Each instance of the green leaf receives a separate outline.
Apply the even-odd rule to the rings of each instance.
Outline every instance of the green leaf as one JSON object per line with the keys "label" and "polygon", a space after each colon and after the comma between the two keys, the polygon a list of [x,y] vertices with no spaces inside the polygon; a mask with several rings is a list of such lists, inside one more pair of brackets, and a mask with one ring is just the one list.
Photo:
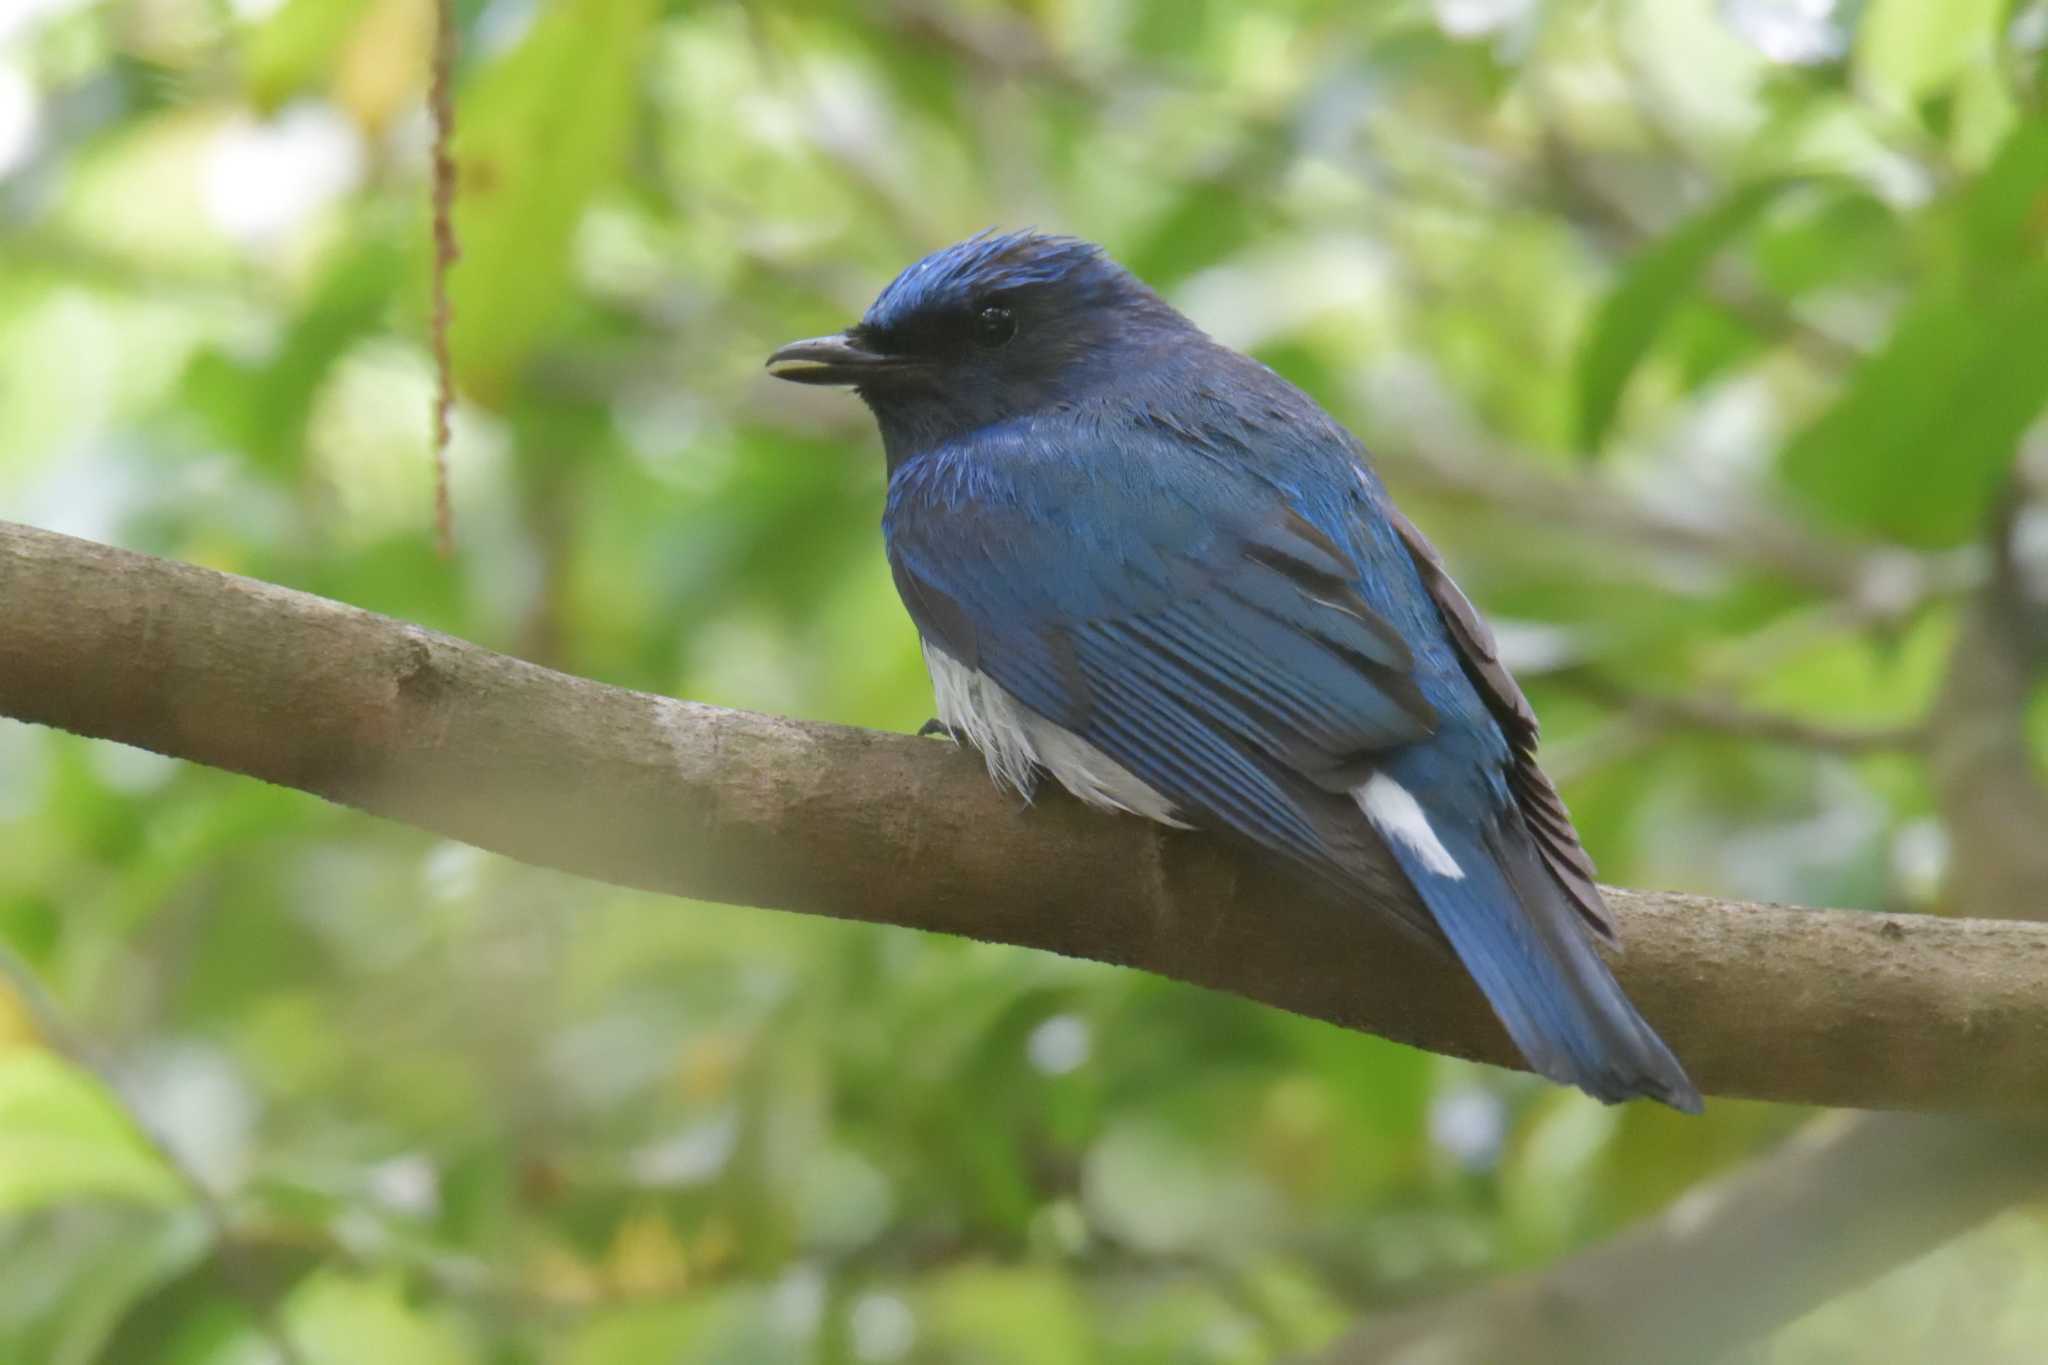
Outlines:
{"label": "green leaf", "polygon": [[450,279],[452,355],[460,382],[471,395],[486,403],[500,401],[534,346],[555,321],[570,292],[572,238],[586,206],[619,172],[631,131],[638,70],[652,12],[651,0],[555,0],[519,46],[481,76],[459,102],[455,146],[458,177],[455,217],[462,256]]}
{"label": "green leaf", "polygon": [[739,1334],[742,1303],[732,1294],[708,1289],[690,1296],[687,1302],[629,1306],[590,1317],[568,1337],[557,1358],[561,1365],[612,1365],[633,1361],[679,1361],[711,1358],[709,1343]]}
{"label": "green leaf", "polygon": [[933,1344],[933,1359],[970,1360],[991,1365],[1055,1365],[1097,1359],[1083,1302],[1072,1280],[1054,1270],[967,1264],[926,1280],[917,1319]]}
{"label": "green leaf", "polygon": [[2004,141],[1996,155],[1971,186],[1963,207],[1962,244],[1966,266],[1976,272],[1997,271],[2016,258],[2039,257],[2048,247],[2048,123],[2035,122],[2021,125]]}
{"label": "green leaf", "polygon": [[[1854,63],[1861,79],[1910,108],[1952,85],[1973,62],[1987,61],[1994,49],[1998,27],[2007,0],[1875,0],[1857,28]],[[1988,68],[1980,74],[1983,79],[1995,78]]]}
{"label": "green leaf", "polygon": [[127,1116],[89,1076],[46,1050],[23,1047],[0,1052],[0,1214],[20,1212],[83,1199],[111,1199],[161,1205],[176,1204],[184,1194],[179,1182],[135,1130]]}
{"label": "green leaf", "polygon": [[1580,351],[1578,367],[1578,440],[1585,451],[1596,451],[1609,432],[1628,381],[1646,353],[1717,254],[1789,187],[1806,182],[1788,177],[1753,182],[1737,188],[1639,254],[1598,309]]}
{"label": "green leaf", "polygon": [[1759,227],[1750,239],[1749,254],[1764,287],[1788,296],[1831,286],[1864,287],[1872,280],[1894,278],[1908,268],[1900,220],[1888,204],[1863,184],[1836,183],[1817,187],[1814,194],[1803,199],[1798,212],[1784,214]]}
{"label": "green leaf", "polygon": [[1941,265],[1897,324],[1887,345],[1864,363],[1831,410],[1788,445],[1780,463],[1784,480],[1816,509],[1850,527],[1919,545],[1951,545],[1979,532],[1989,498],[2014,457],[2018,439],[2048,401],[2048,128],[2030,124],[2017,128],[1957,202],[1933,221],[1948,226]]}
{"label": "green leaf", "polygon": [[374,1360],[382,1365],[471,1365],[481,1357],[466,1336],[445,1314],[412,1304],[396,1276],[364,1277],[328,1272],[309,1278],[290,1296],[284,1316],[291,1335],[311,1365],[353,1365]]}
{"label": "green leaf", "polygon": [[2048,261],[2015,270],[1996,293],[1932,288],[1898,326],[1887,345],[1863,364],[1836,405],[1786,447],[1781,466],[1784,480],[1817,510],[1851,528],[1930,548],[1960,543],[1979,531],[1989,501],[2014,456],[2020,437],[2048,400]]}

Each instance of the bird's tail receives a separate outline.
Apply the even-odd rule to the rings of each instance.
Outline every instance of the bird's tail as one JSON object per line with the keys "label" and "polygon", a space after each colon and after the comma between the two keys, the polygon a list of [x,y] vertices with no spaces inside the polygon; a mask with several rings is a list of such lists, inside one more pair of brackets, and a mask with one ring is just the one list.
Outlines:
{"label": "bird's tail", "polygon": [[1628,1000],[1599,953],[1585,924],[1537,853],[1519,814],[1510,808],[1488,829],[1447,828],[1448,821],[1424,826],[1435,837],[1428,841],[1408,840],[1382,825],[1389,848],[1534,1071],[1610,1103],[1647,1095],[1685,1112],[1699,1112],[1702,1098],[1675,1057]]}

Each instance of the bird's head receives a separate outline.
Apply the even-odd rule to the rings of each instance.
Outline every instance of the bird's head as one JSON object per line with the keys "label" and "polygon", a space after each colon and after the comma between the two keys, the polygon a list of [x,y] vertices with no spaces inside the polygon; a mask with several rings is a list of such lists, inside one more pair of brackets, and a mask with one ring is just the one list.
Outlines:
{"label": "bird's head", "polygon": [[882,291],[860,322],[844,332],[785,345],[768,358],[772,374],[794,382],[852,386],[875,412],[893,460],[940,439],[1077,399],[1111,372],[1119,352],[1156,345],[1164,335],[1193,329],[1159,297],[1094,245],[1075,238],[1027,232],[1004,234],[986,232],[927,256],[907,269]]}

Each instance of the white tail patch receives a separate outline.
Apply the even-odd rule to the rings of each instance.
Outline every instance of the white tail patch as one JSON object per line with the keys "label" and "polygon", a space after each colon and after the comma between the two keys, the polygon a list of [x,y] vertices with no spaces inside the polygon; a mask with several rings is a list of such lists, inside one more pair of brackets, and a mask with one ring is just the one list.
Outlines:
{"label": "white tail patch", "polygon": [[1175,828],[1190,828],[1176,816],[1174,804],[1091,744],[1024,707],[987,676],[967,668],[927,643],[924,649],[940,720],[980,750],[995,781],[1030,798],[1038,768],[1050,773],[1071,793],[1088,805],[1139,815]]}
{"label": "white tail patch", "polygon": [[1376,774],[1352,793],[1362,810],[1383,835],[1404,844],[1419,857],[1424,867],[1435,875],[1453,880],[1463,880],[1465,873],[1436,835],[1424,811],[1406,788],[1385,773]]}

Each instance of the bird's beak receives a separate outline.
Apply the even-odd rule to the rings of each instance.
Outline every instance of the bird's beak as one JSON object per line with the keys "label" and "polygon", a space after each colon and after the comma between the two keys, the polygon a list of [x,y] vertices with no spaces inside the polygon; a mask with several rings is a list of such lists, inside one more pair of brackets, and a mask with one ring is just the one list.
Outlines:
{"label": "bird's beak", "polygon": [[776,350],[765,362],[775,378],[813,385],[838,385],[859,384],[880,372],[899,365],[895,359],[865,347],[853,336],[843,333],[789,343]]}

